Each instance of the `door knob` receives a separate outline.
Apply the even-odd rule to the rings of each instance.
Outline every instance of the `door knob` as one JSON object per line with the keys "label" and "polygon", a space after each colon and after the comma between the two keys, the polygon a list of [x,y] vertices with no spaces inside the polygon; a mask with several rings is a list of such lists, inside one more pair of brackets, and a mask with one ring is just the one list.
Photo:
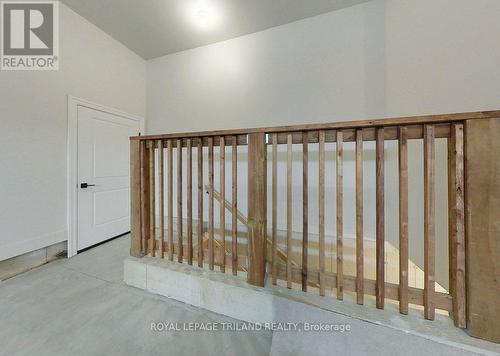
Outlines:
{"label": "door knob", "polygon": [[84,189],[91,186],[95,186],[95,184],[81,183],[80,188]]}

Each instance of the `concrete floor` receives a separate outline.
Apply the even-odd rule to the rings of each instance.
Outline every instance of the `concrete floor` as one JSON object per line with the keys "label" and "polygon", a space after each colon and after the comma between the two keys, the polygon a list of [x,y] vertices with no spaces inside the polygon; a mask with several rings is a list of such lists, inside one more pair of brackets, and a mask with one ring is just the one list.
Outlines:
{"label": "concrete floor", "polygon": [[125,236],[85,252],[69,260],[60,260],[32,270],[0,283],[0,355],[174,355],[268,355],[270,351],[272,334],[267,332],[151,332],[151,322],[232,322],[232,319],[165,298],[149,294],[123,284],[123,260],[129,253],[129,237]]}
{"label": "concrete floor", "polygon": [[[0,355],[214,355],[367,355],[406,354],[406,356],[427,354],[434,355],[472,355],[476,354],[499,355],[500,345],[460,336],[443,339],[444,332],[439,330],[443,324],[425,321],[410,325],[410,329],[419,331],[420,336],[406,331],[400,315],[371,308],[350,307],[346,302],[334,304],[335,313],[325,310],[326,296],[315,306],[308,305],[315,301],[311,295],[291,309],[277,310],[285,321],[334,323],[349,325],[352,331],[344,333],[282,332],[151,332],[151,322],[235,322],[235,320],[127,286],[123,282],[123,260],[129,255],[129,235],[84,252],[69,260],[59,260],[32,270],[0,283]],[[286,290],[290,298],[298,301],[305,296],[299,291]],[[423,332],[431,327],[431,332]]]}

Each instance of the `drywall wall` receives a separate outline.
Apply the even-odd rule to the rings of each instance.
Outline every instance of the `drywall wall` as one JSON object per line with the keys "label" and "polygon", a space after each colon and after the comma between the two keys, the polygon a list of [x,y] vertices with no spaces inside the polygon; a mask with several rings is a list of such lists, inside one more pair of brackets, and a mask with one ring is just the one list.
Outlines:
{"label": "drywall wall", "polygon": [[[293,124],[394,116],[496,109],[500,108],[500,21],[500,2],[493,0],[407,0],[373,0],[373,1],[227,41],[151,60],[147,64],[147,86],[148,132],[152,133]],[[410,200],[410,242],[413,260],[421,266],[423,261],[423,212],[422,141],[412,141],[410,145]],[[389,241],[397,246],[398,237],[397,152],[394,143],[386,143],[386,235]],[[441,140],[437,143],[437,210],[438,255],[447,256],[446,169],[446,143]],[[374,146],[368,142],[365,146],[365,231],[367,239],[374,237]],[[345,145],[345,233],[351,236],[354,232],[354,178],[353,145]],[[327,226],[327,234],[335,235],[334,145],[330,145],[327,157]],[[301,230],[301,147],[294,147],[294,225],[296,232]],[[279,228],[284,228],[286,213],[286,188],[284,179],[279,179]],[[438,258],[438,280],[446,286],[447,261]],[[238,180],[246,181],[244,148],[241,153]],[[246,191],[239,192],[239,207],[246,212]],[[312,151],[310,182],[314,182],[317,165]],[[280,153],[279,171],[285,177],[284,153]],[[317,227],[317,214],[311,210],[310,229]],[[311,207],[316,207],[317,191],[310,192]]]}
{"label": "drywall wall", "polygon": [[66,206],[66,185],[67,95],[72,95],[143,117],[145,116],[145,61],[61,3],[60,8],[60,65],[58,71],[0,71],[0,228],[0,261],[15,256],[63,241],[67,239]]}
{"label": "drywall wall", "polygon": [[[147,126],[148,132],[162,132],[168,130],[193,130],[273,125],[323,121],[384,114],[384,90],[371,84],[384,82],[384,13],[380,7],[372,4],[366,4],[329,13],[242,37],[162,57],[148,61],[148,115],[152,118]],[[365,76],[365,70],[370,70],[370,76],[379,78],[373,81]],[[370,45],[369,38],[376,44]],[[371,104],[367,105],[367,96]]]}
{"label": "drywall wall", "polygon": [[152,133],[182,130],[194,130],[332,121],[384,116],[412,115],[443,112],[497,109],[500,47],[498,42],[500,3],[494,0],[421,0],[398,1],[374,0],[369,2],[234,39],[162,57],[148,61],[148,131]]}

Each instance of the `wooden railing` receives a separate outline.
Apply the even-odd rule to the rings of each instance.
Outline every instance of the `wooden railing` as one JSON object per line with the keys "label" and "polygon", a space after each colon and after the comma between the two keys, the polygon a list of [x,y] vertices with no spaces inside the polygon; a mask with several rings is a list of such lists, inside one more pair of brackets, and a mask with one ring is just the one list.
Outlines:
{"label": "wooden railing", "polygon": [[[357,304],[363,304],[366,295],[375,297],[376,307],[383,309],[386,299],[398,301],[400,313],[407,314],[410,304],[423,306],[425,319],[434,319],[436,308],[450,312],[456,326],[466,327],[466,282],[465,278],[466,242],[464,189],[464,125],[470,120],[499,118],[500,112],[496,111],[374,120],[355,121],[262,128],[182,133],[131,137],[131,255],[138,257],[148,255],[209,268],[224,273],[231,269],[232,274],[246,273],[249,284],[264,286],[266,269],[275,285],[282,279],[290,289],[297,282],[304,292],[325,294],[327,289],[336,289],[336,297],[342,301],[345,292],[355,292]],[[409,190],[408,176],[409,165],[408,144],[410,140],[423,140],[424,214],[423,255],[424,289],[408,285],[409,240],[416,237],[409,235]],[[388,283],[385,276],[385,195],[395,194],[384,190],[384,141],[398,141],[399,211],[399,283]],[[366,278],[364,258],[363,158],[366,141],[375,141],[376,252],[375,279]],[[436,292],[436,258],[441,260],[446,256],[436,256],[436,165],[448,164],[449,292]],[[344,177],[345,145],[354,142],[355,172],[355,275],[344,273]],[[326,267],[325,217],[330,216],[325,209],[325,198],[336,200],[336,226],[335,249],[336,262]],[[302,145],[302,200],[293,202],[292,145]],[[331,151],[325,145],[329,143],[335,143],[335,196],[325,196],[325,155]],[[286,180],[286,238],[280,245],[278,229],[278,180]],[[292,225],[293,209],[302,208],[301,259],[292,258],[294,241]],[[310,250],[309,215],[314,211],[318,216],[318,249]],[[436,139],[447,139],[448,161],[443,163],[436,160]],[[278,148],[286,144],[286,173],[278,170]],[[317,181],[310,180],[311,149],[317,152]],[[248,200],[247,217],[238,209],[238,191],[245,193]],[[269,215],[271,223],[267,225],[268,187],[268,154],[271,168],[270,197],[272,210]],[[219,160],[219,186],[214,185],[214,150]],[[248,181],[237,181],[238,170],[243,164],[248,171]],[[312,186],[318,190],[318,199],[310,205],[309,192]],[[248,162],[238,161],[238,148],[247,145],[244,149]],[[204,195],[208,193],[208,222],[205,216]],[[231,213],[230,230],[226,231],[226,210]],[[174,184],[176,188],[176,219],[174,223]],[[220,221],[216,227],[215,217],[216,202]],[[226,178],[226,161],[230,162],[231,172]],[[226,151],[231,153],[230,161],[226,159]],[[225,187],[231,176],[231,187]],[[192,205],[196,198],[196,211]],[[184,196],[187,209],[183,208]],[[193,164],[193,152],[197,158]],[[197,185],[193,187],[195,174]]]}

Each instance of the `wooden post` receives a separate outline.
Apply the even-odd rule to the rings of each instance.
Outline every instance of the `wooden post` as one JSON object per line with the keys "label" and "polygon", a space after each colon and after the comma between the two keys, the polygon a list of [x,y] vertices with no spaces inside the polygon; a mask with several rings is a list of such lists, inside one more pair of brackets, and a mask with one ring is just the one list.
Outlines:
{"label": "wooden post", "polygon": [[403,126],[399,128],[399,181],[399,311],[403,314],[408,314],[408,132],[407,127]]}
{"label": "wooden post", "polygon": [[182,196],[182,139],[178,139],[177,142],[177,223],[178,245],[178,262],[183,263],[183,212],[182,203],[183,203]]}
{"label": "wooden post", "polygon": [[337,268],[337,278],[336,282],[337,296],[337,300],[343,300],[343,223],[343,131],[340,130],[336,132],[336,234]]}
{"label": "wooden post", "polygon": [[318,194],[318,209],[319,241],[319,295],[324,297],[325,293],[325,223],[325,131],[321,130],[319,133],[319,150],[318,163],[319,167]]}
{"label": "wooden post", "polygon": [[203,267],[203,231],[204,233],[203,224],[204,215],[203,212],[203,201],[204,197],[203,190],[203,138],[199,137],[197,144],[198,148],[197,157],[197,170],[198,178],[197,182],[198,188],[198,209],[197,207],[198,221],[197,226],[198,252],[197,256],[198,260],[198,267]]}
{"label": "wooden post", "polygon": [[209,235],[208,246],[209,254],[208,258],[209,262],[209,269],[214,271],[214,148],[213,144],[214,140],[213,137],[208,137],[208,146],[209,168],[208,166],[209,174],[209,214],[208,231]]}
{"label": "wooden post", "polygon": [[277,162],[278,158],[277,153],[277,145],[278,137],[276,133],[272,135],[272,284],[277,286]]}
{"label": "wooden post", "polygon": [[186,141],[187,151],[187,173],[186,171],[187,179],[187,186],[186,190],[187,200],[187,227],[188,249],[188,264],[192,266],[193,258],[193,240],[192,242],[193,234],[192,211],[192,139],[188,138]]}
{"label": "wooden post", "polygon": [[224,273],[225,272],[226,258],[225,235],[225,180],[225,140],[224,136],[221,136],[219,145],[220,149],[220,194],[221,198],[220,211],[220,236],[221,240],[220,255],[221,263],[220,267],[220,271]]}
{"label": "wooden post", "polygon": [[287,278],[286,276],[287,284],[287,288],[292,288],[292,267],[291,263],[292,249],[292,220],[293,216],[292,189],[292,181],[293,177],[292,172],[292,162],[293,164],[292,155],[292,134],[288,132],[287,139],[287,200],[286,198],[287,206],[287,236],[286,249],[287,257],[286,266]]}
{"label": "wooden post", "polygon": [[435,214],[435,127],[432,125],[424,125],[424,317],[429,320],[434,320],[435,316],[434,294],[435,292],[435,271],[436,249]]}
{"label": "wooden post", "polygon": [[142,248],[141,237],[142,239],[141,230],[141,165],[140,142],[139,140],[130,140],[130,184],[131,224],[131,242],[130,255],[134,257],[142,257],[144,254]]}
{"label": "wooden post", "polygon": [[362,305],[364,302],[364,265],[363,238],[364,240],[363,231],[363,130],[359,128],[356,132],[356,281],[357,303]]}
{"label": "wooden post", "polygon": [[377,128],[376,131],[376,307],[380,309],[384,309],[385,285],[385,232],[384,225],[385,221],[384,202],[384,128]]}
{"label": "wooden post", "polygon": [[[307,293],[307,286],[308,282],[307,278],[308,270],[308,132],[303,132],[302,137],[303,135],[303,210],[303,235],[302,258],[302,291]],[[291,255],[287,258],[291,260]]]}
{"label": "wooden post", "polygon": [[167,164],[168,186],[168,203],[167,207],[168,221],[168,257],[170,261],[173,261],[174,250],[173,233],[173,144],[172,140],[168,140],[167,145]]}
{"label": "wooden post", "polygon": [[164,166],[163,141],[159,139],[157,143],[158,148],[159,164],[159,177],[158,181],[159,187],[159,227],[160,233],[159,252],[162,259],[164,258]]}
{"label": "wooden post", "polygon": [[238,259],[237,236],[237,136],[232,136],[232,203],[231,207],[232,215],[232,245],[231,249],[232,261],[232,271],[233,275],[237,275],[238,265]]}
{"label": "wooden post", "polygon": [[149,204],[150,232],[148,246],[150,251],[151,257],[155,257],[156,245],[156,237],[155,214],[155,152],[154,141],[148,141],[149,151],[149,196],[150,194]]}
{"label": "wooden post", "polygon": [[147,146],[147,141],[141,141],[140,146],[140,156],[141,154],[140,163],[141,176],[140,181],[141,197],[140,201],[141,207],[141,237],[142,235],[141,244],[142,253],[147,254],[148,246],[150,220],[149,215],[149,201],[150,197],[149,192],[149,150]]}
{"label": "wooden post", "polygon": [[466,295],[465,272],[465,246],[464,179],[464,125],[461,123],[451,125],[451,134],[448,140],[448,173],[449,205],[448,203],[449,212],[448,216],[449,222],[449,260],[450,264],[449,275],[450,294],[452,295],[453,306],[453,310],[452,314],[455,326],[462,328],[466,328]]}
{"label": "wooden post", "polygon": [[465,128],[465,165],[466,178],[465,182],[466,224],[466,245],[467,267],[466,271],[467,293],[467,331],[473,336],[495,342],[500,342],[500,223],[500,118],[467,120]]}
{"label": "wooden post", "polygon": [[259,286],[264,286],[265,282],[266,260],[266,247],[267,199],[267,153],[266,142],[264,133],[254,133],[248,135],[248,270],[247,279],[248,283]]}

